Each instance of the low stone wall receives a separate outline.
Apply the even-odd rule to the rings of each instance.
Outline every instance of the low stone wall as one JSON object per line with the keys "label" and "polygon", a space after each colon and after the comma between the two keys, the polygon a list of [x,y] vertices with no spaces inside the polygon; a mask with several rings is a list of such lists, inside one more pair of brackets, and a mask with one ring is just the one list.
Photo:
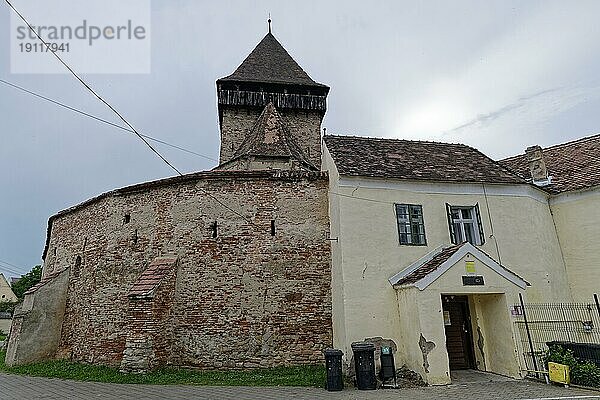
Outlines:
{"label": "low stone wall", "polygon": [[16,307],[13,317],[5,362],[9,366],[31,363],[48,359],[54,357],[59,344],[67,294],[67,289],[69,278],[69,269],[67,268],[47,275],[42,281],[26,292],[23,302]]}

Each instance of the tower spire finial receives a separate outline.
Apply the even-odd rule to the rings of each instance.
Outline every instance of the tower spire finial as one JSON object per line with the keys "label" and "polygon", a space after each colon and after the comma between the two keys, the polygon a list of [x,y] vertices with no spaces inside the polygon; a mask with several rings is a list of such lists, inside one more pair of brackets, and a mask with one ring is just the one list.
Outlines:
{"label": "tower spire finial", "polygon": [[272,20],[271,19],[271,15],[269,11],[268,18],[268,32],[270,35],[271,31],[271,24]]}

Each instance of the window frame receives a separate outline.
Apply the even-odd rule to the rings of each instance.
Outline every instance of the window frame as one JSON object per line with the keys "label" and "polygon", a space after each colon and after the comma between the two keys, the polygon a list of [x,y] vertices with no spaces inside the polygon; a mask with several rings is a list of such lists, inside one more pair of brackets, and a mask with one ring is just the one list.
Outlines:
{"label": "window frame", "polygon": [[[451,205],[447,203],[446,205],[448,220],[451,242],[454,244],[459,244],[464,242],[468,242],[475,246],[482,246],[485,242],[485,237],[478,204],[473,205],[461,206]],[[473,228],[473,238],[475,243],[473,243],[468,240],[466,235],[465,224],[472,224]],[[464,218],[462,214],[462,210],[470,210],[470,218]],[[459,214],[459,218],[454,218],[452,214],[458,210]],[[460,232],[456,232],[455,228],[455,224],[460,225]],[[459,236],[461,240],[459,243]]]}
{"label": "window frame", "polygon": [[[394,203],[394,211],[396,219],[396,225],[398,233],[398,242],[400,246],[427,246],[427,237],[425,227],[423,207],[421,204],[399,203]],[[411,230],[408,232],[401,232],[401,225],[399,215],[398,208],[405,206],[407,211],[406,215],[408,219],[402,224]],[[420,221],[413,219],[413,215],[411,211],[412,207],[418,207],[420,211]],[[421,228],[423,233],[413,233],[413,223],[418,223]],[[406,235],[410,242],[402,243],[402,235]],[[422,238],[423,242],[416,243],[413,241],[414,237]]]}

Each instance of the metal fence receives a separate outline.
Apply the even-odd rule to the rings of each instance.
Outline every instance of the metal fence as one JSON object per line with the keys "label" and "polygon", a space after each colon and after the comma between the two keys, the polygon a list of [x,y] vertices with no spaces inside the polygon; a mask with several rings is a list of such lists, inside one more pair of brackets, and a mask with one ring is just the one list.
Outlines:
{"label": "metal fence", "polygon": [[543,358],[548,349],[548,344],[555,342],[573,350],[576,357],[600,364],[600,305],[598,301],[598,297],[595,293],[592,301],[588,303],[559,303],[525,304],[521,298],[519,304],[513,305],[512,310],[516,331],[518,332],[519,348],[525,368],[530,376],[540,376],[534,371],[540,371],[545,369]]}

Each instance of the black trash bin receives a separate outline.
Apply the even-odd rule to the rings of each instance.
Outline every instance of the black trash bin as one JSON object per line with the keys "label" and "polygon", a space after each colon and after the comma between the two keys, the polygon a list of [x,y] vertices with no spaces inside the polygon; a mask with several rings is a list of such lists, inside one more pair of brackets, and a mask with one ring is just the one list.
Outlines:
{"label": "black trash bin", "polygon": [[[390,347],[385,347],[385,346],[381,348],[380,363],[381,361],[380,377],[383,383],[382,386],[384,388],[390,387],[397,388],[397,378],[396,374],[394,358],[392,350]],[[388,381],[393,380],[393,385],[389,384]]]}
{"label": "black trash bin", "polygon": [[326,349],[324,352],[326,364],[326,370],[327,378],[326,389],[329,391],[339,391],[343,390],[342,362],[343,351],[336,349]]}
{"label": "black trash bin", "polygon": [[377,380],[376,382],[374,355],[375,347],[373,344],[364,342],[355,342],[350,345],[353,351],[356,379],[356,387],[360,390],[372,390],[376,389]]}

